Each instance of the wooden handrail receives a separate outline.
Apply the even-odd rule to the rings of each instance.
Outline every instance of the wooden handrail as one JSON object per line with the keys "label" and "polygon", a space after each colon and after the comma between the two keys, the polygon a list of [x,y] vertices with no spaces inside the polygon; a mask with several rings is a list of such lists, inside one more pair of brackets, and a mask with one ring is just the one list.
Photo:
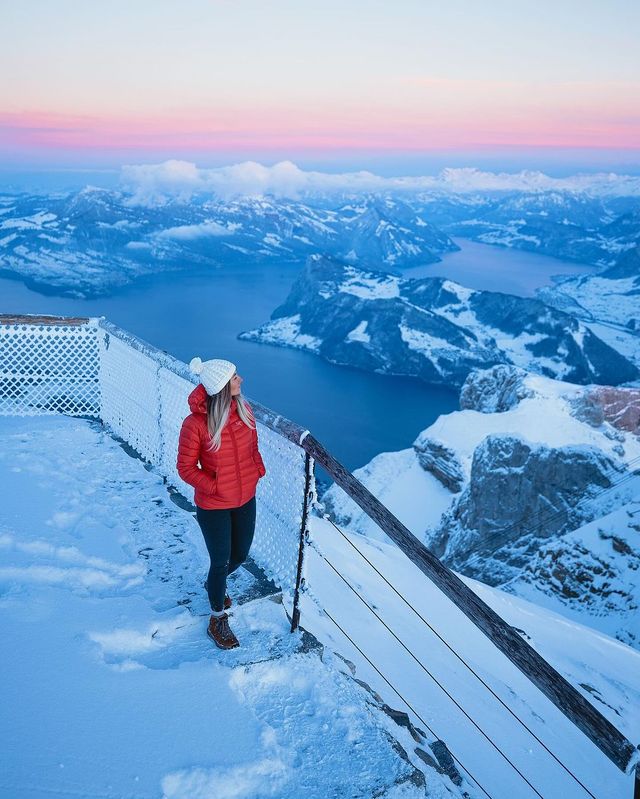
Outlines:
{"label": "wooden handrail", "polygon": [[0,314],[0,324],[12,325],[13,324],[30,324],[37,325],[78,326],[86,324],[90,321],[89,318],[46,315],[40,315],[30,314],[22,315]]}
{"label": "wooden handrail", "polygon": [[448,568],[416,537],[358,480],[311,435],[306,435],[301,445],[347,494],[389,537],[418,568],[455,604],[532,683],[622,771],[628,774],[638,763],[638,749],[607,719],[508,624],[479,597],[452,571]]}

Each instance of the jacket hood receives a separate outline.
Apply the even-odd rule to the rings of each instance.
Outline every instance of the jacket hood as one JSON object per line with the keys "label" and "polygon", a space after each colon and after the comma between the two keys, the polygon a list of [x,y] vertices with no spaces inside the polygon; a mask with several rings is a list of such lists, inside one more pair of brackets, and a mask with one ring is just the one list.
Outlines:
{"label": "jacket hood", "polygon": [[192,413],[201,413],[206,414],[207,406],[206,399],[207,401],[207,393],[202,383],[200,383],[192,390],[188,397],[188,403]]}
{"label": "jacket hood", "polygon": [[[191,392],[188,397],[189,406],[192,413],[200,413],[206,415],[207,409],[207,392],[202,383],[200,383]],[[234,412],[237,406],[235,397],[232,397],[230,410],[230,414]]]}

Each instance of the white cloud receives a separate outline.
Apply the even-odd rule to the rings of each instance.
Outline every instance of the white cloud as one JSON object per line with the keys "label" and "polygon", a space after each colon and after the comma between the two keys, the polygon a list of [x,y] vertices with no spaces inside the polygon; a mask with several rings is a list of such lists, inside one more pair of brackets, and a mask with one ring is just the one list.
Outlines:
{"label": "white cloud", "polygon": [[171,200],[187,202],[195,195],[213,195],[221,198],[270,195],[293,198],[313,194],[347,193],[397,191],[417,192],[426,191],[454,193],[464,193],[478,191],[532,191],[566,190],[596,195],[640,196],[640,177],[605,173],[577,175],[563,178],[554,178],[537,171],[522,171],[518,173],[491,173],[472,168],[447,168],[435,176],[401,177],[385,178],[366,171],[343,173],[326,173],[302,170],[291,161],[283,161],[270,167],[251,161],[219,168],[200,169],[190,162],[172,160],[156,165],[126,166],[122,169],[121,184],[131,195],[129,202],[136,205],[160,205]]}
{"label": "white cloud", "polygon": [[175,160],[170,160],[163,163],[154,165],[131,165],[122,167],[120,182],[124,189],[131,192],[130,204],[135,205],[161,205],[170,200],[188,201],[194,193],[203,190],[201,172],[193,163]]}
{"label": "white cloud", "polygon": [[164,239],[168,238],[176,240],[191,240],[204,237],[215,236],[225,236],[233,234],[239,225],[233,225],[226,227],[214,221],[209,221],[198,224],[179,226],[168,228],[156,234],[157,238]]}

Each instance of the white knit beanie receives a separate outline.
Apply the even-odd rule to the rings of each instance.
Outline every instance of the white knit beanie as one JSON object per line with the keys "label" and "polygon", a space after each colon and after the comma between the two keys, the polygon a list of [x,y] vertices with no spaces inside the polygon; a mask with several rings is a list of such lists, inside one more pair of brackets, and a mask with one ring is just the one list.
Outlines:
{"label": "white knit beanie", "polygon": [[194,357],[189,364],[190,371],[200,377],[201,382],[209,395],[217,394],[233,376],[236,370],[236,365],[227,360],[219,359],[214,359],[203,362],[199,357]]}

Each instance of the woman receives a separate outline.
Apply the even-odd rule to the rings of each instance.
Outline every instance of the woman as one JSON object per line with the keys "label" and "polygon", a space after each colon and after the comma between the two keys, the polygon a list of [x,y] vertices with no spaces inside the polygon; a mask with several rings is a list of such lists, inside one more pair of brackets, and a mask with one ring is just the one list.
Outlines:
{"label": "woman", "polygon": [[233,604],[226,592],[226,578],[246,560],[253,539],[256,516],[256,488],[258,481],[266,472],[259,450],[255,420],[249,405],[240,393],[243,380],[237,373],[235,365],[227,360],[215,359],[203,362],[199,357],[190,362],[191,372],[200,376],[201,382],[188,396],[191,414],[184,419],[179,436],[177,459],[177,470],[181,478],[195,488],[194,500],[198,520],[210,558],[210,567],[206,584],[211,611],[207,634],[220,648],[227,649],[239,646],[238,640],[230,628],[226,611]]}

